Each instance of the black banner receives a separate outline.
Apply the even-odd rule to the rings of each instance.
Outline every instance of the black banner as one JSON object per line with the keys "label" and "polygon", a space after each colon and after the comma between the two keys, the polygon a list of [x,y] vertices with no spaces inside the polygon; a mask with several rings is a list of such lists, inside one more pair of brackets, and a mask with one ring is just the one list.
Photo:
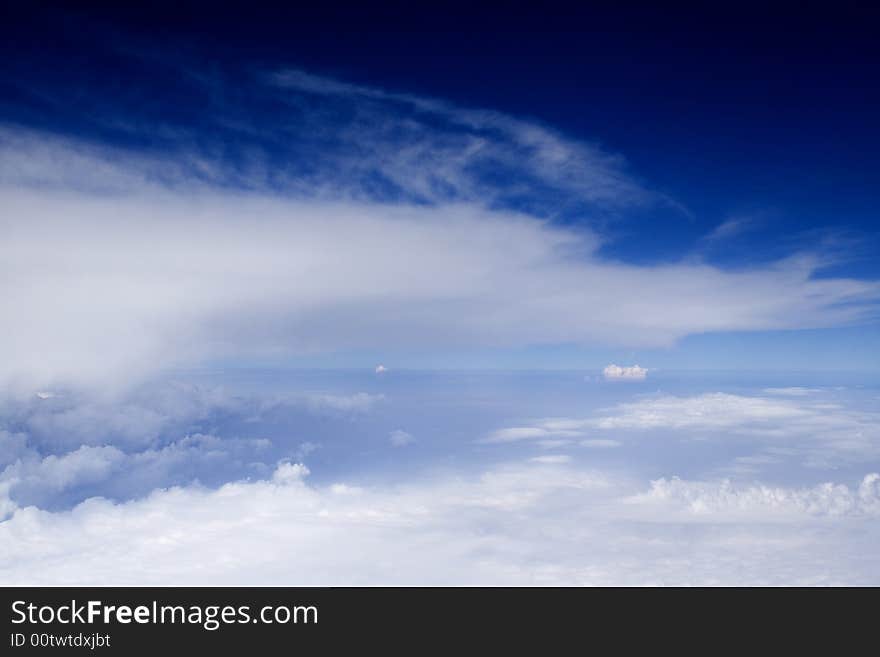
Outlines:
{"label": "black banner", "polygon": [[610,644],[616,650],[694,647],[791,650],[796,644],[836,651],[862,641],[875,642],[870,632],[877,617],[877,589],[673,589],[335,588],[8,588],[2,591],[3,653],[12,655],[40,650],[135,654],[190,650],[225,653],[272,647],[326,652],[359,646],[364,649],[401,652],[434,649],[461,651],[478,642],[492,646],[534,650],[540,654],[595,651]]}

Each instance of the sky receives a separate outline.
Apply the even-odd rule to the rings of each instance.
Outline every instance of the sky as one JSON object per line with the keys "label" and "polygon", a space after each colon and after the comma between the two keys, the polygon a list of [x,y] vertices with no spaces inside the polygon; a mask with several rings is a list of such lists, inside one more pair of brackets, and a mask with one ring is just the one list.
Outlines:
{"label": "sky", "polygon": [[796,15],[740,8],[418,12],[400,7],[312,10],[242,7],[216,11],[188,3],[80,11],[55,3],[12,3],[0,27],[0,291],[0,583],[461,584],[877,584],[880,505],[880,264],[875,204],[878,174],[876,10],[805,9]]}

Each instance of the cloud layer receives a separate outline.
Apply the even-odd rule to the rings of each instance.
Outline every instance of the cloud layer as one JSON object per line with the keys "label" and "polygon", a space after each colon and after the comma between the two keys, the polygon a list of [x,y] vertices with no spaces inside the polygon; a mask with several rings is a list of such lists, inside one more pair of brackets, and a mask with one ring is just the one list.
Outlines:
{"label": "cloud layer", "polygon": [[877,473],[869,475],[853,488],[833,483],[809,489],[736,488],[725,482],[655,481],[647,492],[633,492],[631,484],[565,464],[567,459],[557,458],[496,467],[475,478],[429,478],[418,484],[392,488],[337,485],[316,488],[307,484],[308,468],[282,463],[269,480],[250,483],[229,483],[214,491],[194,487],[157,491],[144,499],[119,505],[95,498],[66,513],[50,513],[33,508],[17,509],[12,519],[0,524],[0,579],[7,584],[252,584],[616,584],[876,584],[879,571],[876,550],[880,496]]}
{"label": "cloud layer", "polygon": [[862,408],[826,391],[796,387],[765,389],[766,395],[747,395],[716,392],[685,396],[662,394],[648,395],[597,411],[591,416],[582,418],[558,417],[532,420],[524,424],[493,430],[481,442],[500,444],[534,441],[539,445],[560,446],[577,441],[583,447],[619,447],[624,439],[634,441],[655,440],[660,442],[689,440],[740,445],[753,453],[736,457],[727,469],[742,474],[757,471],[760,467],[790,461],[813,468],[827,469],[849,464],[875,463],[880,457],[880,414],[870,408]]}

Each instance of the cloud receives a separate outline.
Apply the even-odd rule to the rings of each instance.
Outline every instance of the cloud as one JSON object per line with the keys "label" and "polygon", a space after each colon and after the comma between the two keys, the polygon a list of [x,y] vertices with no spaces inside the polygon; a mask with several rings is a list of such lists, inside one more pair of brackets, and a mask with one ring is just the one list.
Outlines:
{"label": "cloud", "polygon": [[854,491],[842,484],[824,483],[811,488],[796,489],[761,485],[737,486],[726,480],[719,482],[689,482],[677,478],[653,480],[649,492],[631,497],[630,502],[637,504],[661,505],[695,515],[711,517],[714,522],[720,519],[757,520],[773,516],[796,517],[804,515],[819,516],[860,516],[875,517],[880,515],[880,473],[867,474]]}
{"label": "cloud", "polygon": [[657,193],[648,190],[626,171],[624,159],[593,144],[572,140],[548,127],[489,110],[460,107],[443,100],[355,85],[297,70],[285,70],[269,76],[270,82],[284,94],[278,97],[300,111],[303,94],[332,108],[356,107],[358,120],[344,126],[335,126],[334,133],[326,134],[328,126],[315,126],[325,136],[324,147],[343,141],[348,152],[352,143],[377,156],[359,162],[348,155],[338,158],[349,179],[359,180],[366,172],[378,172],[393,188],[421,201],[475,200],[520,206],[525,203],[540,209],[590,206],[604,208],[672,202]]}
{"label": "cloud", "polygon": [[360,392],[348,396],[341,395],[317,394],[307,395],[305,398],[307,404],[313,411],[325,411],[323,410],[350,412],[365,412],[370,410],[378,403],[386,399],[383,394],[372,394]]}
{"label": "cloud", "polygon": [[542,438],[553,434],[548,431],[540,427],[512,427],[493,431],[484,442],[510,442],[538,438]]}
{"label": "cloud", "polygon": [[756,222],[754,218],[742,217],[738,217],[726,220],[714,228],[709,234],[704,237],[704,242],[709,243],[714,243],[728,240],[750,230],[755,226]]}
{"label": "cloud", "polygon": [[666,428],[681,429],[726,429],[751,426],[764,426],[774,431],[782,424],[816,415],[809,407],[789,401],[731,394],[718,392],[686,397],[663,395],[652,396],[638,401],[619,404],[612,413],[596,420],[596,426],[602,429],[622,429],[626,428],[641,429]]}
{"label": "cloud", "polygon": [[365,585],[370,584],[619,584],[871,584],[879,581],[875,545],[880,537],[877,520],[880,477],[871,473],[853,488],[835,482],[810,488],[735,487],[726,482],[655,481],[647,490],[608,476],[557,462],[497,465],[473,477],[424,476],[416,483],[391,486],[310,485],[308,467],[285,461],[266,480],[229,483],[215,490],[193,486],[156,491],[142,499],[119,504],[92,498],[69,511],[50,512],[32,507],[15,509],[11,518],[0,524],[0,579],[8,584],[179,584]]}
{"label": "cloud", "polygon": [[558,454],[555,455],[544,455],[530,458],[530,461],[535,463],[546,464],[566,464],[572,461],[570,455]]}
{"label": "cloud", "polygon": [[161,447],[126,452],[113,445],[92,446],[84,445],[72,451],[42,457],[33,449],[22,451],[17,458],[0,471],[0,483],[7,499],[21,505],[36,505],[49,509],[66,508],[91,496],[100,495],[123,500],[144,495],[157,488],[180,483],[187,484],[200,480],[215,485],[246,474],[260,476],[271,470],[259,461],[266,456],[271,443],[264,439],[235,439],[192,433]]}
{"label": "cloud", "polygon": [[615,448],[622,445],[621,441],[610,439],[588,439],[580,441],[579,444],[585,447],[602,449]]}
{"label": "cloud", "polygon": [[403,447],[415,442],[415,438],[408,432],[400,430],[394,430],[389,435],[389,440],[392,446],[397,447]]}
{"label": "cloud", "polygon": [[589,423],[582,420],[576,420],[565,418],[551,418],[537,421],[529,426],[522,426],[499,429],[490,433],[482,442],[493,443],[506,443],[525,440],[555,438],[566,438],[582,436],[584,426]]}
{"label": "cloud", "polygon": [[610,364],[603,369],[603,375],[606,380],[642,381],[646,379],[648,370],[637,365],[622,367],[614,364]]}
{"label": "cloud", "polygon": [[553,449],[561,447],[570,445],[572,441],[565,439],[547,439],[543,440],[538,440],[536,444],[540,447],[546,449]]}
{"label": "cloud", "polygon": [[757,444],[758,453],[735,459],[734,468],[742,473],[762,464],[777,463],[786,459],[800,459],[804,465],[816,468],[834,468],[844,464],[871,463],[880,457],[880,413],[842,404],[840,400],[818,397],[813,393],[801,395],[799,391],[770,397],[737,395],[718,392],[682,397],[661,394],[617,405],[586,421],[595,428],[605,431],[623,431],[652,432],[664,437],[663,431],[674,430],[681,436],[730,442],[735,437],[744,445]]}
{"label": "cloud", "polygon": [[387,372],[389,370],[384,365],[380,364],[375,367],[375,373],[378,374],[382,374]]}
{"label": "cloud", "polygon": [[819,392],[818,389],[802,387],[787,387],[783,388],[768,388],[764,389],[765,393],[773,395],[789,396],[793,396],[797,397],[804,396]]}
{"label": "cloud", "polygon": [[554,220],[661,202],[628,175],[620,158],[539,125],[489,111],[460,108],[440,101],[375,90],[290,71],[254,85],[253,94],[289,106],[291,117],[260,127],[249,105],[225,108],[231,115],[213,117],[225,148],[199,150],[187,129],[149,153],[20,129],[0,131],[0,232],[0,293],[12,309],[0,327],[0,355],[5,383],[35,392],[62,383],[120,387],[165,369],[221,360],[273,360],[299,354],[356,349],[407,349],[505,347],[535,344],[595,344],[646,347],[668,346],[686,335],[709,332],[792,329],[852,325],[874,314],[880,294],[879,282],[820,275],[829,262],[819,254],[801,253],[769,264],[731,271],[692,261],[637,266],[602,254],[606,238],[593,223]]}
{"label": "cloud", "polygon": [[145,494],[155,488],[198,482],[212,486],[243,477],[264,477],[279,458],[292,457],[302,461],[322,446],[312,438],[326,435],[329,430],[349,430],[386,397],[367,393],[339,394],[299,392],[240,394],[219,387],[156,381],[119,393],[106,394],[69,390],[44,400],[31,395],[0,397],[0,427],[15,427],[14,432],[0,428],[0,483],[11,500],[22,505],[35,504],[47,508],[68,508],[90,496],[101,495],[122,501]]}
{"label": "cloud", "polygon": [[300,444],[295,453],[295,457],[299,460],[302,460],[312,453],[319,449],[320,449],[321,445],[310,441],[307,441]]}
{"label": "cloud", "polygon": [[34,463],[31,459],[23,460],[19,459],[0,473],[0,480],[13,486],[37,486],[41,488],[59,491],[81,484],[101,481],[125,459],[125,453],[112,446],[91,447],[85,445],[74,451],[60,455],[50,455]]}
{"label": "cloud", "polygon": [[[649,436],[655,441],[712,440],[731,445],[735,439],[742,449],[750,449],[751,453],[734,456],[726,469],[741,474],[755,472],[768,465],[794,461],[812,468],[835,468],[845,464],[873,464],[880,458],[880,414],[872,409],[865,410],[852,403],[843,405],[840,399],[821,395],[819,390],[796,388],[773,392],[772,396],[751,396],[717,392],[686,396],[655,394],[596,411],[590,416],[582,418],[548,418],[492,431],[479,442],[501,444],[533,440],[539,446],[558,444],[559,440],[578,439],[581,446],[591,448],[610,448],[622,446],[621,437]],[[601,433],[600,437],[584,437],[591,433]]]}

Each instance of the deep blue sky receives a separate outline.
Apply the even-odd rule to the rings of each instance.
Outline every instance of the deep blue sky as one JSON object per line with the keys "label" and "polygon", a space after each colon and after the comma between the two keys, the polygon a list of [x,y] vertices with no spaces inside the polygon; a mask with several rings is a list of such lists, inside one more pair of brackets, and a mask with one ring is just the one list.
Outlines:
{"label": "deep blue sky", "polygon": [[449,99],[462,105],[486,107],[541,120],[576,137],[592,140],[627,158],[633,172],[680,202],[690,213],[657,212],[641,218],[664,228],[650,235],[649,249],[632,249],[644,231],[627,231],[627,252],[615,254],[630,259],[674,258],[714,225],[733,217],[754,220],[750,236],[728,246],[738,250],[735,258],[773,256],[810,231],[856,238],[862,247],[846,270],[863,275],[878,271],[872,247],[876,247],[876,190],[880,187],[877,68],[880,61],[877,10],[822,7],[787,9],[580,9],[543,7],[534,11],[471,7],[417,12],[404,6],[335,8],[324,11],[246,7],[217,11],[189,3],[72,12],[34,3],[11,3],[11,17],[3,22],[0,118],[70,132],[95,131],[89,120],[96,106],[111,104],[119,114],[197,126],[201,104],[184,81],[167,78],[167,70],[119,55],[133,50],[234,79],[239,71],[292,66],[358,83]]}
{"label": "deep blue sky", "polygon": [[[798,249],[822,248],[847,257],[821,274],[876,278],[880,273],[877,192],[880,187],[877,69],[880,63],[879,10],[811,6],[791,8],[569,8],[543,5],[533,10],[467,6],[415,11],[404,4],[303,10],[242,6],[221,11],[194,3],[150,3],[137,7],[73,10],[60,3],[8,3],[0,41],[0,121],[145,149],[162,148],[162,137],[117,129],[107,120],[202,129],[202,109],[213,101],[192,85],[187,75],[215,76],[231,87],[247,72],[293,67],[363,85],[445,99],[463,106],[489,108],[538,121],[626,157],[630,174],[677,203],[634,210],[608,229],[621,238],[607,245],[605,254],[630,262],[672,262],[696,251],[715,264],[732,267],[778,258]],[[729,219],[742,222],[746,229],[719,245],[705,242],[705,235]],[[876,344],[875,327],[856,334]],[[798,343],[814,344],[807,334]]]}

